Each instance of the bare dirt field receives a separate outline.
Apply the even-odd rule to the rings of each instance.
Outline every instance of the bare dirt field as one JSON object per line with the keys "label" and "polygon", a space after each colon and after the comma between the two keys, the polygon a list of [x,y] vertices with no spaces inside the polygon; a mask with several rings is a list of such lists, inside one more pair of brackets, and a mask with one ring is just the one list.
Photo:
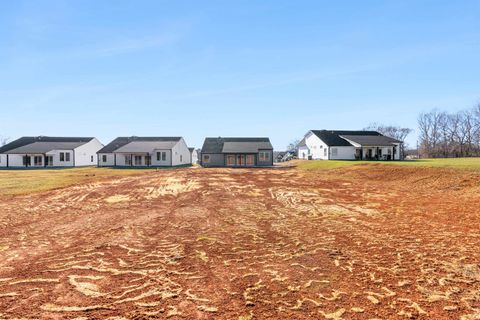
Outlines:
{"label": "bare dirt field", "polygon": [[104,178],[58,189],[25,195],[0,195],[0,319],[26,318],[59,319],[257,319],[480,319],[480,174],[476,172],[439,168],[374,165],[364,165],[330,170],[300,170],[296,168],[252,170],[206,169],[186,169],[143,172],[135,175]]}

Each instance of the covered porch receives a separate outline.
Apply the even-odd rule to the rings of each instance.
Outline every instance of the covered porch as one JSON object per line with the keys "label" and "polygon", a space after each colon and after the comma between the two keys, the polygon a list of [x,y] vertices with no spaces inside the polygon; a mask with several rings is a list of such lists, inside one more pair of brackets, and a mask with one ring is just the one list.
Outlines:
{"label": "covered porch", "polygon": [[53,167],[53,155],[46,154],[32,153],[28,154],[7,154],[6,161],[7,159],[7,166],[12,167],[38,168],[47,167]]}
{"label": "covered porch", "polygon": [[355,148],[355,160],[379,160],[386,161],[395,160],[396,148],[393,144],[392,146],[361,146]]}
{"label": "covered porch", "polygon": [[150,153],[138,152],[136,153],[116,153],[114,154],[115,162],[116,165],[120,165],[134,167],[148,167],[152,165],[152,157]]}

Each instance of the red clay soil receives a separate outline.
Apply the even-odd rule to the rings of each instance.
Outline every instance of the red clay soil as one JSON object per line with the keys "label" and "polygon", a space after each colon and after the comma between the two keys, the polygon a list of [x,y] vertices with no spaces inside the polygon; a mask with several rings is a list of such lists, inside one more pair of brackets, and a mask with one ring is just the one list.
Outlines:
{"label": "red clay soil", "polygon": [[194,169],[166,170],[71,187],[44,193],[3,199],[0,204],[0,319],[22,318],[61,319],[313,319],[480,319],[480,177],[474,173],[442,169],[368,165],[328,171],[301,171],[294,168],[261,170]]}

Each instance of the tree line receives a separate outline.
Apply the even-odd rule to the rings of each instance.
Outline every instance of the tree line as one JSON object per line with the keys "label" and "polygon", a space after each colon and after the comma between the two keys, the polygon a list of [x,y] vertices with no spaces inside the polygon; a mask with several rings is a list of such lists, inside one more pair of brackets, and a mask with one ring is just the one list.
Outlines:
{"label": "tree line", "polygon": [[418,118],[418,128],[419,132],[418,149],[419,155],[423,157],[467,157],[480,156],[480,104],[473,108],[452,113],[446,112],[435,109],[429,112],[421,113]]}

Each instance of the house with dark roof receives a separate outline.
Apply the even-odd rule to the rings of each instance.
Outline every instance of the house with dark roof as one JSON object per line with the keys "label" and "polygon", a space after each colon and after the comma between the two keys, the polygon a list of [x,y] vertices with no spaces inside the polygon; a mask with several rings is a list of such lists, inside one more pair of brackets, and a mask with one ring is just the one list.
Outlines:
{"label": "house with dark roof", "polygon": [[385,136],[376,131],[327,130],[309,130],[300,143],[298,149],[298,159],[323,160],[402,160],[401,149],[402,142],[393,138]]}
{"label": "house with dark roof", "polygon": [[268,138],[223,137],[222,137],[216,138],[206,138],[201,151],[201,159],[200,164],[204,167],[265,167],[273,165],[273,146]]}
{"label": "house with dark roof", "polygon": [[141,137],[134,136],[130,137],[118,137],[97,152],[98,158],[98,167],[161,167],[184,166],[188,166],[192,164],[191,153],[185,141],[182,137]]}
{"label": "house with dark roof", "polygon": [[0,167],[7,168],[40,168],[92,166],[96,164],[96,152],[104,146],[95,138],[91,137],[57,137],[37,136],[35,137],[22,137],[5,145],[0,148]]}

